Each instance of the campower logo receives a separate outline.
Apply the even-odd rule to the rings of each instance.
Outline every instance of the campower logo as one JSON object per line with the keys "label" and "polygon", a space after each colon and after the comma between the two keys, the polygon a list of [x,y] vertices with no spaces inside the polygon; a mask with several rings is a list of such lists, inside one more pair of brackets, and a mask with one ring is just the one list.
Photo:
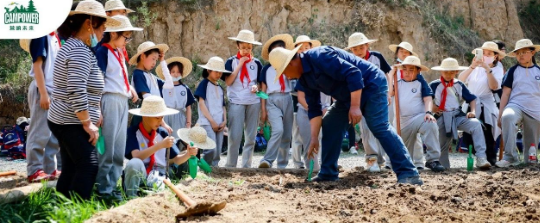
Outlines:
{"label": "campower logo", "polygon": [[34,25],[39,24],[39,13],[34,5],[33,0],[29,0],[27,5],[20,4],[16,2],[12,2],[5,8],[4,19],[4,24],[10,25],[10,31],[28,31],[26,30],[34,31]]}

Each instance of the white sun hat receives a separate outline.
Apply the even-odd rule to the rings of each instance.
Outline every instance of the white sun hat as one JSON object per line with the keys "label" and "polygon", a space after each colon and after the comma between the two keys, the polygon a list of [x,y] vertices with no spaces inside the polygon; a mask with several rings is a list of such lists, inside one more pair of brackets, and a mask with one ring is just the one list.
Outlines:
{"label": "white sun hat", "polygon": [[534,45],[530,39],[522,39],[516,42],[516,46],[514,50],[507,55],[510,57],[516,57],[516,51],[517,51],[524,48],[535,48],[536,53],[537,52],[540,51],[540,45]]}
{"label": "white sun hat", "polygon": [[177,133],[178,137],[183,141],[187,143],[193,142],[193,146],[198,148],[201,149],[213,149],[217,146],[216,145],[215,141],[208,137],[205,129],[199,126],[195,126],[191,128],[183,128],[178,130]]}
{"label": "white sun hat", "polygon": [[[184,78],[188,76],[191,72],[193,67],[192,68],[192,63],[189,59],[182,57],[173,57],[166,60],[166,64],[168,65],[174,62],[178,62],[182,64],[183,68],[182,73],[182,78]],[[161,66],[161,64],[156,67],[155,71],[158,77],[159,77],[164,80],[165,79],[163,73]]]}
{"label": "white sun hat", "polygon": [[294,41],[292,36],[288,34],[279,34],[274,36],[264,43],[262,50],[261,55],[264,60],[268,60],[269,50],[271,44],[277,41],[283,41],[285,44],[285,48],[288,49],[293,49],[294,47]]}
{"label": "white sun hat", "polygon": [[143,53],[150,50],[154,49],[158,49],[164,53],[169,50],[169,47],[165,44],[156,44],[150,41],[149,41],[141,43],[138,47],[137,52],[138,53],[131,57],[130,61],[129,59],[129,64],[134,65],[138,64],[137,63],[137,58]]}
{"label": "white sun hat", "polygon": [[252,31],[248,30],[241,30],[236,37],[229,37],[229,39],[241,42],[249,43],[255,45],[262,45],[262,43],[255,41],[254,34]]}
{"label": "white sun hat", "polygon": [[344,49],[347,50],[353,47],[361,45],[366,44],[372,43],[377,41],[377,39],[368,39],[364,34],[360,32],[356,32],[351,35],[348,40],[348,46]]}
{"label": "white sun hat", "polygon": [[127,13],[130,13],[135,12],[135,11],[125,7],[124,3],[120,0],[110,0],[105,3],[105,11],[121,10],[125,9]]}
{"label": "white sun hat", "polygon": [[323,44],[318,40],[314,40],[310,39],[310,37],[306,35],[301,35],[296,38],[296,42],[294,44],[295,46],[301,43],[311,43],[312,47],[313,48],[321,46]]}
{"label": "white sun hat", "polygon": [[70,15],[83,14],[104,18],[106,19],[106,26],[116,26],[120,25],[120,22],[106,15],[105,9],[101,3],[94,0],[82,0],[84,1],[80,1],[75,9],[68,14]]}
{"label": "white sun hat", "polygon": [[393,52],[395,53],[396,52],[398,47],[401,48],[402,48],[408,51],[413,55],[418,57],[418,55],[413,51],[413,47],[410,43],[406,42],[402,42],[398,45],[393,44],[389,46],[389,49]]}
{"label": "white sun hat", "polygon": [[427,67],[421,64],[421,62],[419,58],[415,56],[407,56],[404,61],[400,64],[396,65],[397,66],[402,67],[406,65],[412,65],[420,68],[422,72],[423,71],[427,71],[431,70]]}
{"label": "white sun hat", "polygon": [[139,108],[134,109],[130,109],[129,112],[130,113],[134,115],[146,117],[159,117],[176,114],[180,112],[179,111],[174,109],[168,108],[165,104],[164,99],[158,96],[153,95],[143,99],[141,107]]}
{"label": "white sun hat", "polygon": [[269,61],[272,67],[276,70],[276,74],[275,81],[278,80],[283,73],[285,69],[289,64],[292,59],[301,47],[302,46],[298,46],[292,50],[290,50],[282,48],[276,48],[271,51],[269,55]]}
{"label": "white sun hat", "polygon": [[489,51],[497,52],[499,55],[499,60],[505,57],[506,55],[505,53],[500,50],[499,50],[498,46],[495,42],[489,41],[483,43],[482,47],[478,48],[472,51],[473,56],[475,54],[475,50],[480,49],[491,50]]}
{"label": "white sun hat", "polygon": [[200,67],[208,70],[221,72],[226,73],[231,73],[231,71],[226,70],[225,67],[225,63],[222,58],[215,56],[213,57],[211,57],[205,65],[197,65]]}
{"label": "white sun hat", "polygon": [[142,31],[143,29],[144,28],[134,27],[133,27],[128,17],[120,15],[117,15],[112,17],[112,18],[120,22],[121,23],[117,26],[107,27],[105,31],[106,32],[113,32],[132,31]]}
{"label": "white sun hat", "polygon": [[457,60],[453,58],[447,58],[443,60],[442,61],[440,65],[441,66],[436,66],[431,68],[432,70],[439,71],[459,71],[468,69],[468,67],[463,66],[459,66],[459,64]]}

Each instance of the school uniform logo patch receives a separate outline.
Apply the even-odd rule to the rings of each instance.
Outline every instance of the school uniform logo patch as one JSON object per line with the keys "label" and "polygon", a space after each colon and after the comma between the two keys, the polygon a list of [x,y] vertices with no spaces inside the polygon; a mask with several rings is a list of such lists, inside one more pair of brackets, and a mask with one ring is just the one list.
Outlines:
{"label": "school uniform logo patch", "polygon": [[410,90],[413,92],[411,93],[416,93],[418,91],[416,90],[418,89],[414,88]]}
{"label": "school uniform logo patch", "polygon": [[255,66],[254,65],[250,65],[250,68],[251,70],[255,70]]}
{"label": "school uniform logo patch", "polygon": [[186,95],[186,91],[181,91],[180,95],[181,93],[181,96],[185,96]]}
{"label": "school uniform logo patch", "polygon": [[535,76],[536,81],[537,80],[540,80],[540,76]]}

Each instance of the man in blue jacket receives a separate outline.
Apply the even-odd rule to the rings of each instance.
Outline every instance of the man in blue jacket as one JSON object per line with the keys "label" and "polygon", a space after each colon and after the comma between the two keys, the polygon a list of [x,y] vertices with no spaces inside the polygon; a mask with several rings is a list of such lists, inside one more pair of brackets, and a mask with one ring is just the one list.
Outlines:
{"label": "man in blue jacket", "polygon": [[[369,128],[380,142],[390,159],[392,167],[398,178],[398,183],[403,183],[421,185],[423,184],[402,140],[388,121],[387,93],[388,85],[384,73],[374,65],[343,50],[327,46],[321,46],[299,54],[298,47],[293,50],[289,50],[282,48],[276,48],[269,54],[269,61],[279,74],[286,73],[289,79],[299,79],[299,83],[305,90],[306,99],[308,106],[308,115],[310,119],[312,139],[317,139],[322,125],[322,163],[320,172],[314,181],[338,181],[338,167],[337,163],[341,149],[340,149],[343,136],[349,125],[358,123],[362,119],[363,113]],[[331,96],[336,100],[322,119],[320,99],[320,92]],[[311,140],[308,153],[312,158],[319,152],[319,144],[317,140]]]}

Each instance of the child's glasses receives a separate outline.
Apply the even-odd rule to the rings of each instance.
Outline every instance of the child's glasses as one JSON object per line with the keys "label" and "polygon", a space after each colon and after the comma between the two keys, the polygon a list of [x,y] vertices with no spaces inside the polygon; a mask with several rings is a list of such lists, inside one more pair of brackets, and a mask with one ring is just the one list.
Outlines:
{"label": "child's glasses", "polygon": [[125,42],[128,43],[133,40],[133,37],[127,37],[123,35],[121,36],[125,38]]}
{"label": "child's glasses", "polygon": [[529,51],[531,50],[527,51],[519,52],[515,53],[519,56],[522,56],[528,54],[528,53],[532,53],[534,51]]}

